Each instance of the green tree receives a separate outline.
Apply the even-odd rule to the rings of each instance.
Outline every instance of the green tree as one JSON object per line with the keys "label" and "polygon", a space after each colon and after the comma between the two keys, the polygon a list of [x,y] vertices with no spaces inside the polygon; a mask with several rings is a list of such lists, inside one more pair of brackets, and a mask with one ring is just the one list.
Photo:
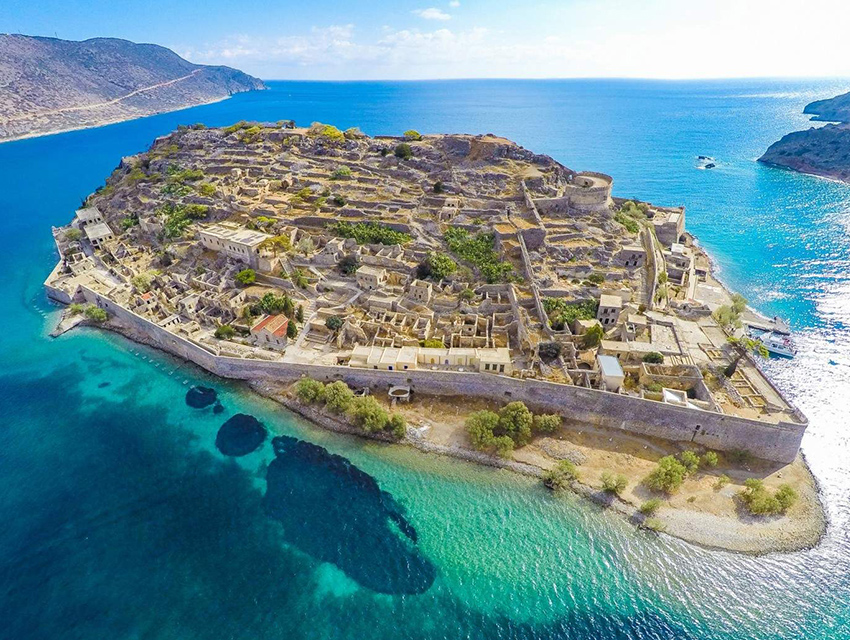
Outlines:
{"label": "green tree", "polygon": [[108,317],[107,312],[103,309],[92,304],[88,304],[84,309],[84,315],[89,320],[98,323],[102,323],[106,321]]}
{"label": "green tree", "polygon": [[680,488],[687,474],[687,468],[678,460],[673,456],[669,455],[661,458],[658,463],[657,467],[648,475],[645,481],[648,487],[657,491],[662,491],[669,494],[673,493]]}
{"label": "green tree", "polygon": [[82,237],[82,231],[76,228],[68,228],[64,233],[64,238],[70,242],[79,241]]}
{"label": "green tree", "polygon": [[701,457],[701,465],[705,467],[716,467],[719,461],[718,454],[713,451],[708,451]]}
{"label": "green tree", "polygon": [[493,447],[494,432],[499,422],[499,416],[494,412],[487,410],[480,410],[469,415],[466,421],[466,429],[471,442],[474,448],[480,450],[484,450]]}
{"label": "green tree", "polygon": [[352,171],[348,166],[342,165],[334,170],[331,175],[331,179],[334,180],[352,176]]}
{"label": "green tree", "polygon": [[601,475],[602,486],[604,491],[620,495],[625,489],[627,485],[627,478],[621,474],[614,474],[608,471],[604,471]]}
{"label": "green tree", "polygon": [[543,479],[544,484],[549,488],[553,490],[560,490],[568,488],[572,482],[578,478],[578,473],[576,467],[571,461],[565,459],[559,461],[555,467],[544,472]]}
{"label": "green tree", "polygon": [[289,322],[287,326],[287,339],[293,339],[297,336],[298,332],[297,327],[294,322]]}
{"label": "green tree", "polygon": [[412,149],[410,145],[406,143],[400,143],[395,147],[394,151],[394,155],[398,158],[402,160],[408,160],[413,157],[413,153]]}
{"label": "green tree", "polygon": [[401,414],[395,413],[390,417],[387,428],[396,439],[402,439],[406,434],[406,420]]}
{"label": "green tree", "polygon": [[337,266],[342,274],[350,276],[354,274],[360,266],[360,262],[356,255],[351,254],[345,256],[339,261]]}
{"label": "green tree", "polygon": [[531,439],[532,435],[533,415],[523,402],[519,401],[515,401],[508,404],[499,411],[499,421],[496,435],[506,435],[512,439],[515,445],[521,447],[527,444]]}
{"label": "green tree", "polygon": [[327,317],[325,325],[328,329],[333,332],[337,332],[343,325],[343,320],[339,316],[334,315]]}
{"label": "green tree", "polygon": [[304,319],[304,314],[303,305],[299,304],[296,308],[295,315],[295,320],[300,323],[303,323]]}
{"label": "green tree", "polygon": [[422,140],[422,135],[418,131],[410,129],[404,132],[404,136],[405,140],[412,141],[418,141]]}
{"label": "green tree", "polygon": [[349,414],[356,424],[368,432],[374,432],[383,430],[389,422],[389,415],[373,396],[369,395],[370,396],[356,397],[352,400],[349,410]]}
{"label": "green tree", "polygon": [[453,274],[457,271],[457,263],[447,255],[439,252],[430,252],[425,262],[427,266],[428,276],[437,281],[441,280]]}
{"label": "green tree", "polygon": [[354,398],[354,393],[344,381],[336,381],[325,386],[324,391],[324,399],[326,407],[334,413],[344,413],[349,409]]}
{"label": "green tree", "polygon": [[149,291],[151,286],[151,280],[150,276],[146,273],[142,273],[135,276],[131,279],[131,283],[134,288],[140,293],[144,293]]}
{"label": "green tree", "polygon": [[541,433],[554,433],[561,427],[562,419],[560,415],[556,414],[543,414],[539,415],[535,415],[533,419],[533,431]]}
{"label": "green tree", "polygon": [[651,364],[662,364],[664,360],[664,356],[658,352],[650,352],[643,356],[643,362]]}
{"label": "green tree", "polygon": [[769,355],[767,348],[760,341],[751,339],[745,335],[739,338],[731,337],[727,338],[728,343],[732,346],[736,356],[733,359],[723,372],[727,377],[731,377],[736,371],[740,361],[748,353],[756,353],[766,359]]}
{"label": "green tree", "polygon": [[698,471],[700,459],[693,451],[688,451],[681,452],[680,457],[680,461],[685,468],[688,475],[693,475]]}
{"label": "green tree", "polygon": [[235,334],[235,329],[228,324],[224,324],[217,327],[214,333],[215,338],[220,339],[228,339],[232,338]]}
{"label": "green tree", "polygon": [[240,271],[235,275],[236,282],[243,286],[248,286],[254,284],[256,280],[256,273],[252,268],[247,268]]}
{"label": "green tree", "polygon": [[323,401],[325,385],[319,381],[308,378],[302,378],[295,384],[295,391],[298,398],[302,403],[308,404]]}
{"label": "green tree", "polygon": [[595,324],[589,327],[582,337],[582,347],[585,349],[589,349],[598,347],[604,337],[604,332],[602,326],[598,324]]}

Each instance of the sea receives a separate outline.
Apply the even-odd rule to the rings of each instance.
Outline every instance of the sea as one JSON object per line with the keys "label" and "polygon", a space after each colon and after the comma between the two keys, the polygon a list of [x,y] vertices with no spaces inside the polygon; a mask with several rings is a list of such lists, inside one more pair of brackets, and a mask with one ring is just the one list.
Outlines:
{"label": "sea", "polygon": [[[850,185],[757,164],[761,152],[787,132],[813,126],[801,113],[806,102],[850,90],[850,79],[701,81],[575,80],[553,81],[481,80],[417,82],[269,82],[265,92],[241,94],[222,102],[109,126],[0,144],[0,634],[2,639],[461,639],[693,639],[850,638]],[[227,125],[242,119],[359,126],[367,134],[454,132],[499,134],[575,169],[612,174],[615,195],[686,207],[687,226],[715,259],[719,277],[761,313],[789,320],[800,352],[797,358],[764,363],[775,381],[811,419],[802,448],[819,482],[830,526],[821,544],[809,551],[755,557],[702,549],[668,536],[639,531],[619,517],[570,494],[554,496],[535,481],[503,471],[322,431],[235,383],[214,378],[188,363],[95,329],[49,338],[60,311],[46,299],[41,284],[56,262],[50,225],[62,225],[120,161],[181,124]],[[248,423],[261,442],[228,442],[223,424]],[[187,392],[196,385],[211,389],[207,406],[187,405]],[[698,169],[697,155],[715,157],[716,169]]]}

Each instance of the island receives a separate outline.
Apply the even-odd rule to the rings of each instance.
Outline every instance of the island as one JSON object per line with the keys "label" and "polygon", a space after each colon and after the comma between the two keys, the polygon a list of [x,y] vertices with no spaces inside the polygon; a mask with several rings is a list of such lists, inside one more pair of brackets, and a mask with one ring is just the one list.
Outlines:
{"label": "island", "polygon": [[95,38],[80,42],[12,34],[0,34],[0,80],[4,89],[0,92],[0,142],[102,125],[222,100],[236,93],[264,89],[263,81],[231,68],[192,64],[167,48],[150,44],[138,44],[115,38]]}
{"label": "island", "polygon": [[830,122],[825,125],[791,133],[769,147],[759,162],[775,166],[783,167],[804,173],[850,182],[850,92],[830,99],[815,101],[805,106],[804,113],[813,115],[812,120]]}
{"label": "island", "polygon": [[219,376],[248,381],[254,389],[322,427],[414,446],[540,477],[554,492],[568,487],[624,514],[647,531],[663,531],[699,544],[754,554],[814,546],[825,530],[815,482],[798,450],[808,421],[760,371],[758,354],[765,347],[745,334],[746,326],[782,331],[778,323],[755,314],[713,276],[709,258],[685,227],[685,209],[613,197],[613,178],[598,172],[577,172],[496,135],[426,135],[376,136],[317,122],[305,129],[283,120],[277,123],[240,122],[226,128],[184,127],[155,141],[148,151],[122,160],[100,189],[90,195],[68,225],[52,229],[60,260],[44,283],[49,297],[67,306],[55,335],[81,325],[103,327],[185,359]]}

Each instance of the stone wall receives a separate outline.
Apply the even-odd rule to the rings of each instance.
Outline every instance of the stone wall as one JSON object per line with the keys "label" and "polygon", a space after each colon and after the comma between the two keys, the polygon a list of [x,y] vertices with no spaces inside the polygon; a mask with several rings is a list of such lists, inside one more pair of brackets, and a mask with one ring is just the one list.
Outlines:
{"label": "stone wall", "polygon": [[783,423],[773,424],[722,414],[663,404],[649,400],[592,389],[537,380],[525,380],[484,373],[421,370],[407,371],[385,371],[323,365],[287,363],[217,356],[201,346],[174,334],[83,287],[86,300],[104,308],[121,323],[163,349],[190,361],[222,377],[248,380],[293,381],[305,376],[324,381],[343,380],[353,387],[368,387],[379,393],[394,385],[409,385],[415,392],[440,395],[466,395],[505,401],[521,400],[537,410],[559,413],[569,419],[607,428],[682,442],[687,442],[722,451],[745,451],[756,457],[783,463],[792,463],[797,453],[807,424]]}

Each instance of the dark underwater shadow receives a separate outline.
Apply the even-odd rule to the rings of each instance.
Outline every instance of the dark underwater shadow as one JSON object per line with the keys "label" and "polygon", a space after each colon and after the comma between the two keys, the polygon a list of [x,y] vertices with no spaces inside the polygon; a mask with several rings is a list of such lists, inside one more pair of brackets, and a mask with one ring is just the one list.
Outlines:
{"label": "dark underwater shadow", "polygon": [[269,465],[267,473],[267,490],[264,502],[266,513],[283,525],[283,536],[286,541],[318,560],[333,563],[358,583],[376,592],[391,594],[419,594],[428,590],[436,577],[436,569],[415,547],[417,539],[416,531],[404,516],[402,509],[389,494],[381,490],[374,478],[359,469],[344,457],[330,453],[322,447],[290,437],[281,436],[273,439],[275,458]]}
{"label": "dark underwater shadow", "polygon": [[230,418],[221,426],[216,437],[216,446],[222,454],[233,457],[240,457],[256,451],[265,440],[267,432],[264,426],[253,416],[246,414],[236,414]]}

